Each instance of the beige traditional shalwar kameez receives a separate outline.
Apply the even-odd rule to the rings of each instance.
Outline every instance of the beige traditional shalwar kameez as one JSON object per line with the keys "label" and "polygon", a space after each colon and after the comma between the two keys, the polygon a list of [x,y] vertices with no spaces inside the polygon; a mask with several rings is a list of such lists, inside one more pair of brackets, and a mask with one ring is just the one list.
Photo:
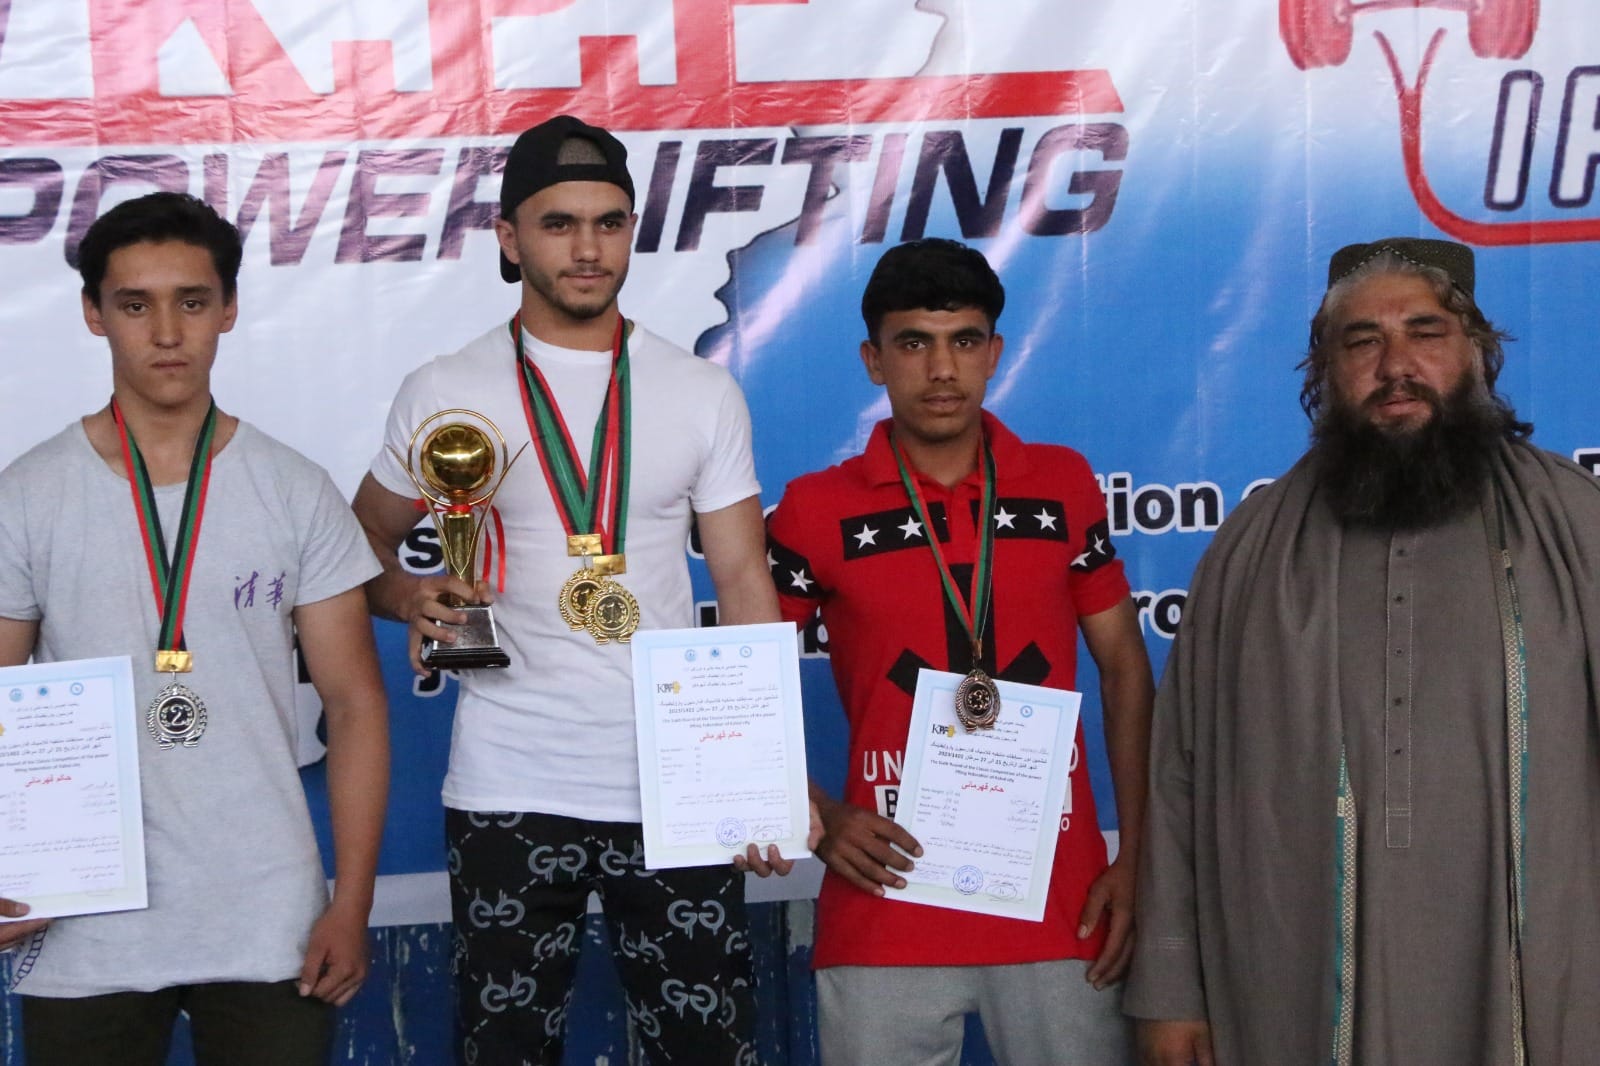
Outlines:
{"label": "beige traditional shalwar kameez", "polygon": [[[1139,939],[1124,1008],[1137,1018],[1209,1020],[1218,1066],[1296,1066],[1317,1063],[1408,1066],[1514,1063],[1521,1041],[1533,1066],[1587,1066],[1600,1060],[1600,484],[1576,465],[1521,443],[1501,447],[1481,506],[1426,530],[1404,533],[1341,527],[1326,505],[1309,460],[1249,500],[1226,523],[1200,565],[1157,700],[1150,799],[1137,912]],[[1516,710],[1518,664],[1525,665],[1526,727],[1520,789],[1508,773],[1508,705]],[[1354,825],[1337,818],[1341,752],[1348,768]],[[1516,924],[1512,887],[1520,883],[1524,904]],[[1502,540],[1512,563],[1506,581]]]}

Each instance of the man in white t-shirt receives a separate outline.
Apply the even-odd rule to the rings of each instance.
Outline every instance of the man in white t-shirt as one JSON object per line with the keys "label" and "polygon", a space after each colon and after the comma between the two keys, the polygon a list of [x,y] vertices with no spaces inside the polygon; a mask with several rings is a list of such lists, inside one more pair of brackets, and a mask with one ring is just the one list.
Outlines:
{"label": "man in white t-shirt", "polygon": [[[116,205],[90,227],[79,248],[85,322],[111,349],[111,402],[34,447],[0,472],[0,665],[128,655],[143,728],[138,741],[149,906],[145,909],[0,925],[0,949],[16,943],[13,989],[22,994],[24,1042],[29,1066],[163,1066],[178,1012],[187,1013],[200,1066],[320,1066],[329,1060],[335,1006],[353,997],[368,968],[367,924],[387,793],[387,710],[362,586],[379,569],[346,502],[323,469],[213,403],[210,375],[221,335],[234,326],[241,245],[237,230],[199,199],[159,192]],[[324,709],[336,873],[331,903],[296,763],[295,637]],[[0,891],[25,896],[1,868]],[[20,909],[0,900],[0,916],[17,917]]]}
{"label": "man in white t-shirt", "polygon": [[[741,870],[787,873],[789,862],[751,847],[733,866],[656,871],[644,868],[629,647],[618,639],[629,627],[668,628],[695,624],[685,547],[694,521],[718,596],[720,620],[729,624],[776,621],[779,611],[766,567],[762,517],[744,397],[726,370],[677,348],[620,315],[616,299],[628,269],[635,219],[625,148],[607,132],[562,115],[522,133],[505,162],[498,230],[503,280],[520,284],[520,308],[460,351],[428,362],[405,378],[391,410],[384,443],[354,503],[385,571],[367,587],[373,613],[409,624],[412,666],[423,673],[422,639],[451,644],[464,617],[440,597],[481,603],[490,597],[509,668],[464,670],[443,794],[456,940],[458,1023],[465,1062],[559,1064],[571,989],[590,891],[602,899],[633,1025],[654,1063],[735,1064],[754,1060],[754,1003]],[[494,590],[443,574],[418,577],[403,570],[396,549],[418,520],[417,492],[401,459],[423,420],[452,407],[473,410],[492,420],[515,449],[532,441],[493,499],[500,519],[487,528],[506,567]],[[615,614],[602,623],[571,590],[575,574],[605,582]]]}

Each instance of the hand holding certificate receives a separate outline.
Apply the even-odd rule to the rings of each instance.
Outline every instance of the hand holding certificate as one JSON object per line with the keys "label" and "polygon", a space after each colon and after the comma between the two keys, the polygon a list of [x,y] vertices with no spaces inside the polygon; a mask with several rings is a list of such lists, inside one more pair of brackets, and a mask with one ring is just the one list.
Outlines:
{"label": "hand holding certificate", "polygon": [[764,849],[775,844],[787,860],[805,855],[809,816],[796,631],[791,623],[773,623],[703,629],[638,631],[632,645],[646,864],[653,869],[724,863],[753,843]]}
{"label": "hand holding certificate", "polygon": [[28,920],[146,907],[141,798],[137,759],[137,722],[130,661],[123,657],[30,665],[0,670],[0,896],[29,903]]}
{"label": "hand holding certificate", "polygon": [[8,951],[27,939],[50,923],[50,919],[39,919],[35,920],[30,917],[30,908],[26,904],[0,897],[0,952]]}
{"label": "hand holding certificate", "polygon": [[886,897],[975,912],[1038,921],[1043,917],[1073,754],[1080,697],[1076,692],[996,681],[1002,710],[991,728],[969,731],[958,719],[957,691],[963,676],[923,669],[918,679],[895,819],[923,846],[924,853],[904,876],[907,887],[888,890]]}

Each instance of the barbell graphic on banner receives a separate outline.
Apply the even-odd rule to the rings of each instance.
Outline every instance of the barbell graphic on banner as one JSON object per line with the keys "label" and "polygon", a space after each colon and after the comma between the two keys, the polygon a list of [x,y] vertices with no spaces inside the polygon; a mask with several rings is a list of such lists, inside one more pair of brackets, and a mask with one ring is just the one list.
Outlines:
{"label": "barbell graphic on banner", "polygon": [[1279,0],[1280,33],[1291,60],[1302,70],[1343,64],[1348,58],[1353,44],[1356,17],[1395,8],[1437,7],[1454,11],[1466,8],[1469,43],[1474,54],[1482,58],[1519,58],[1529,50],[1538,26],[1539,0],[1366,0]]}

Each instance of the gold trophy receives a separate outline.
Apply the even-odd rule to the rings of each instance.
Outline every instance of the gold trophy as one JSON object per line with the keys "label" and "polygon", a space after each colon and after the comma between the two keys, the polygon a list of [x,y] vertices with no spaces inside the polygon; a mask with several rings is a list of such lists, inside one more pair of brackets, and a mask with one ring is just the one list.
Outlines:
{"label": "gold trophy", "polygon": [[[493,499],[509,471],[527,445],[511,456],[506,441],[492,421],[476,411],[450,408],[428,417],[413,433],[405,457],[390,449],[402,463],[418,492],[429,502],[448,572],[472,586],[480,538]],[[492,609],[488,604],[456,602],[456,597],[445,597],[447,604],[467,615],[465,623],[452,626],[456,633],[455,643],[442,643],[424,637],[421,652],[422,663],[434,668],[458,670],[509,666],[510,659],[499,645]]]}

